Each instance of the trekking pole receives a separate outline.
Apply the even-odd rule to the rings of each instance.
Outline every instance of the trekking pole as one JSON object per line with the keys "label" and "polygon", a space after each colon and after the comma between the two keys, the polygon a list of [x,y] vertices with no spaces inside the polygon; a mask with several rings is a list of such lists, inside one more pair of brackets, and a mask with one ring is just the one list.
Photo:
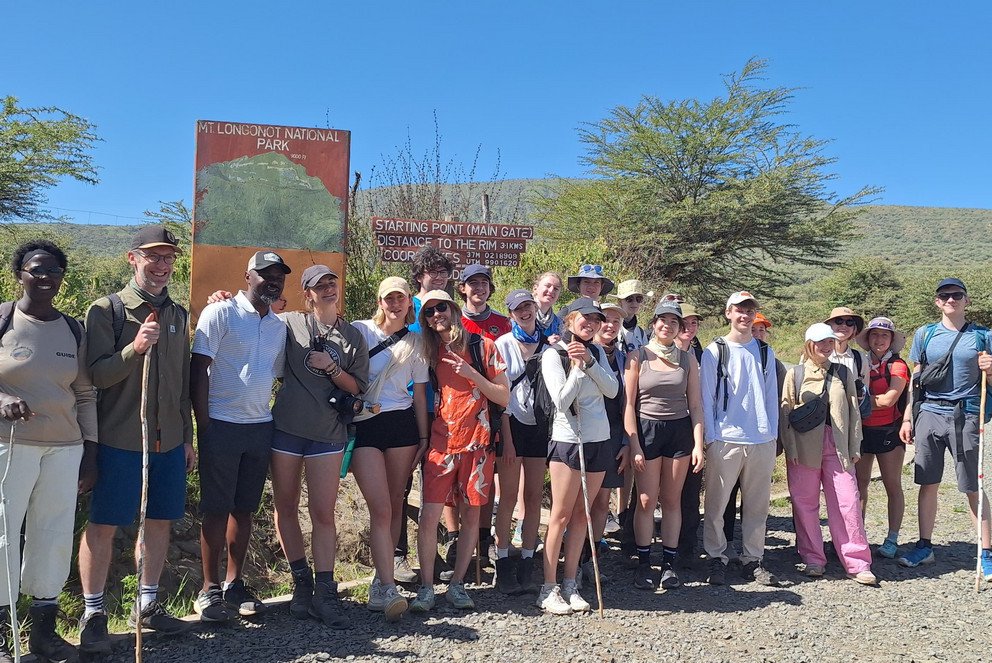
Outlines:
{"label": "trekking pole", "polygon": [[604,618],[604,610],[601,585],[601,579],[598,562],[597,544],[594,540],[591,517],[590,501],[588,493],[586,467],[584,448],[579,420],[579,414],[576,413],[575,418],[579,449],[580,469],[580,474],[584,508],[587,521],[587,531],[592,557],[598,604],[599,617]]}
{"label": "trekking pole", "polygon": [[986,393],[988,380],[986,372],[982,370],[981,384],[979,428],[978,484],[977,527],[977,550],[975,590],[980,593],[983,579],[982,564],[982,541],[984,506],[984,447],[985,427]]}
{"label": "trekking pole", "polygon": [[[142,649],[141,596],[140,592],[144,564],[145,548],[145,526],[148,498],[149,468],[149,452],[150,442],[148,434],[148,419],[147,414],[150,366],[150,354],[153,347],[149,347],[143,359],[140,410],[140,420],[142,431],[142,480],[141,497],[139,513],[138,548],[136,563],[138,594],[134,608],[136,632],[135,641],[135,663],[142,663]],[[154,309],[145,322],[157,322],[157,315]]]}
{"label": "trekking pole", "polygon": [[9,440],[9,447],[3,475],[0,479],[0,504],[3,510],[2,519],[3,532],[2,539],[4,548],[5,568],[8,587],[9,613],[13,653],[15,663],[20,663],[21,659],[19,624],[17,613],[17,593],[13,588],[14,584],[10,564],[10,549],[11,543],[8,516],[8,508],[5,488],[11,465],[14,448],[16,420],[11,422]]}

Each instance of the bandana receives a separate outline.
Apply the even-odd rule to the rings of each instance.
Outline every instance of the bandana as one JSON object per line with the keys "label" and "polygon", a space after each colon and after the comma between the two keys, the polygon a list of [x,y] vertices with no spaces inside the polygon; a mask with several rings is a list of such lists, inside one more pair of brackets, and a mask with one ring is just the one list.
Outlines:
{"label": "bandana", "polygon": [[133,277],[129,283],[129,287],[136,293],[139,298],[148,303],[154,308],[158,309],[163,307],[167,303],[171,302],[169,296],[167,287],[163,289],[161,294],[156,296],[149,293],[140,288]]}
{"label": "bandana", "polygon": [[634,330],[637,326],[637,320],[636,316],[629,318],[629,320],[624,318],[623,323],[623,327],[628,330]]}
{"label": "bandana", "polygon": [[665,346],[658,342],[655,337],[648,342],[648,348],[664,360],[673,365],[679,365],[683,351],[673,342],[670,346]]}
{"label": "bandana", "polygon": [[554,335],[559,333],[561,321],[550,307],[546,313],[538,308],[536,316],[538,326],[546,337]]}
{"label": "bandana", "polygon": [[511,321],[511,332],[514,338],[519,341],[526,344],[536,344],[540,341],[542,334],[540,328],[536,327],[533,334],[529,334],[515,321]]}
{"label": "bandana", "polygon": [[870,369],[873,371],[879,371],[883,365],[884,365],[892,358],[893,354],[892,350],[888,350],[878,362],[871,361],[875,358],[873,353],[869,353],[870,359]]}
{"label": "bandana", "polygon": [[463,308],[461,312],[463,316],[470,320],[477,322],[485,321],[489,316],[491,312],[491,308],[487,305],[483,311],[479,313],[473,313]]}

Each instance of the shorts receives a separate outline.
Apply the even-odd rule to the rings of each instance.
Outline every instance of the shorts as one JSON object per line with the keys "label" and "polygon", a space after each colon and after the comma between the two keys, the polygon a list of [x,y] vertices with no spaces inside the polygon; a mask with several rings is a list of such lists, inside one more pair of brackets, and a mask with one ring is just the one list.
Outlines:
{"label": "shorts", "polygon": [[347,442],[331,443],[313,440],[292,434],[276,429],[272,435],[271,449],[273,453],[279,453],[304,458],[308,458],[343,453]]}
{"label": "shorts", "polygon": [[217,514],[236,512],[254,513],[258,508],[268,471],[274,427],[273,422],[238,424],[211,418],[206,430],[199,431],[198,447],[201,488],[200,509],[202,513]]}
{"label": "shorts", "polygon": [[536,425],[525,424],[510,416],[510,428],[516,456],[527,458],[539,458],[546,459],[548,455],[548,447],[547,428]]}
{"label": "shorts", "polygon": [[408,447],[417,445],[419,441],[418,430],[414,411],[412,407],[404,410],[382,412],[371,418],[355,423],[356,439],[355,448],[371,447],[384,452],[389,449]]}
{"label": "shorts", "polygon": [[691,418],[688,416],[673,420],[662,420],[638,418],[638,429],[645,460],[652,460],[662,457],[674,459],[691,456],[694,444]]}
{"label": "shorts", "polygon": [[548,457],[549,462],[557,462],[566,464],[570,468],[577,471],[581,471],[581,463],[579,455],[581,445],[585,460],[585,466],[587,473],[606,472],[610,463],[616,463],[610,455],[606,442],[587,442],[583,444],[551,441]]}
{"label": "shorts", "polygon": [[978,492],[978,465],[979,461],[978,444],[978,415],[965,413],[965,416],[961,442],[956,439],[953,413],[937,413],[921,409],[915,427],[915,484],[920,485],[940,484],[943,474],[945,449],[949,451],[955,463],[958,490],[965,493]]}
{"label": "shorts", "polygon": [[494,456],[485,448],[453,454],[431,448],[427,454],[422,467],[422,482],[423,502],[437,504],[453,504],[456,492],[460,497],[461,502],[479,508],[488,502],[488,495],[493,485],[494,473]]}
{"label": "shorts", "polygon": [[[134,523],[140,506],[142,483],[142,452],[114,448],[100,443],[97,448],[98,479],[92,493],[89,521],[96,524],[124,527]],[[185,515],[187,478],[184,445],[180,445],[169,451],[149,454],[149,480],[146,518],[158,520],[178,520]]]}
{"label": "shorts", "polygon": [[861,445],[861,454],[883,454],[903,446],[899,436],[899,426],[898,423],[893,426],[871,427],[863,427],[863,439]]}
{"label": "shorts", "polygon": [[623,487],[624,482],[624,475],[619,472],[619,462],[616,458],[623,447],[624,433],[622,425],[611,426],[611,438],[603,443],[604,447],[604,452],[610,460],[607,464],[606,471],[601,488],[611,489]]}

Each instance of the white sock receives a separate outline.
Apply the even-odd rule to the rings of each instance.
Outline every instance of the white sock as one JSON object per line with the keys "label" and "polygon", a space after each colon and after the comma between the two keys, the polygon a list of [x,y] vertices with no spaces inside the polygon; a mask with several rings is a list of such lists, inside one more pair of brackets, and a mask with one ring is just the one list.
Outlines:
{"label": "white sock", "polygon": [[102,592],[91,594],[84,594],[84,618],[96,613],[105,613],[104,596],[104,592]]}
{"label": "white sock", "polygon": [[151,603],[157,600],[158,585],[147,585],[141,584],[139,587],[139,607],[142,611]]}

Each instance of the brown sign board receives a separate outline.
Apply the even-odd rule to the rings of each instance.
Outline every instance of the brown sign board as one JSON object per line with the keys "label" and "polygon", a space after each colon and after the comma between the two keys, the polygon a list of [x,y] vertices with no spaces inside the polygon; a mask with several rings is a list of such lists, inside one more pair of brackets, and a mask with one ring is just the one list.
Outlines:
{"label": "brown sign board", "polygon": [[193,321],[205,305],[206,297],[216,290],[235,291],[246,288],[245,273],[249,256],[260,250],[275,250],[294,271],[287,279],[283,296],[288,300],[287,311],[304,308],[299,276],[311,264],[326,264],[344,279],[346,259],[343,251],[347,228],[350,132],[341,130],[200,120],[196,124],[196,150],[192,263],[190,306]]}
{"label": "brown sign board", "polygon": [[446,254],[458,265],[480,263],[492,267],[510,267],[519,266],[520,256],[526,249],[527,240],[533,239],[534,231],[532,226],[503,224],[404,219],[372,217],[372,231],[383,262],[408,262],[424,246],[435,246]]}

